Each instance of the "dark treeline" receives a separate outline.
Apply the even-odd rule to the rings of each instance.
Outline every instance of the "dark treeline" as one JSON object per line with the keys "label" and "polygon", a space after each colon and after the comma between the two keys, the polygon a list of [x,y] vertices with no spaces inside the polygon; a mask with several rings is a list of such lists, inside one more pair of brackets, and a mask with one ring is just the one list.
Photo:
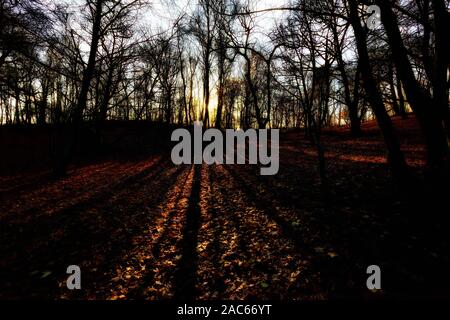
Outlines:
{"label": "dark treeline", "polygon": [[[429,173],[436,177],[448,172],[450,22],[449,2],[444,0],[370,1],[347,0],[295,1],[283,4],[276,0],[271,8],[259,8],[254,0],[195,0],[188,11],[180,13],[165,30],[152,30],[146,21],[155,17],[151,15],[152,3],[145,0],[83,0],[77,5],[41,0],[0,0],[0,124],[70,124],[71,129],[62,143],[61,158],[65,159],[82,123],[90,122],[100,131],[106,120],[144,120],[179,125],[192,125],[194,120],[202,120],[206,126],[221,128],[301,128],[318,147],[319,161],[322,156],[320,134],[323,127],[348,124],[352,135],[361,135],[361,122],[375,118],[384,136],[392,170],[401,180],[409,173],[390,115],[413,116],[418,120],[427,149]],[[281,11],[284,17],[266,35],[260,35],[259,17]],[[371,3],[381,7],[381,25],[372,31],[366,23],[370,15],[366,9]],[[165,1],[165,5],[175,5],[177,1]]]}

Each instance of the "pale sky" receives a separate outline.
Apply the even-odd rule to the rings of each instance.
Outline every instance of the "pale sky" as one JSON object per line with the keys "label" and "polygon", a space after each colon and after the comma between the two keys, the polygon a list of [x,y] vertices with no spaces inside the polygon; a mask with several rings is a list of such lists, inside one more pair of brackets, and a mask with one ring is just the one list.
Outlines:
{"label": "pale sky", "polygon": [[[139,24],[147,28],[151,28],[155,33],[159,30],[170,30],[173,23],[182,13],[190,14],[197,3],[197,0],[150,0],[150,8],[143,10],[139,13]],[[265,35],[269,33],[274,26],[286,13],[279,11],[264,13],[256,15],[255,14],[256,20],[255,36],[261,46],[266,40],[267,39]],[[255,10],[259,10],[269,8],[281,7],[288,3],[288,0],[255,0]],[[74,12],[79,12],[86,0],[60,0],[60,3],[67,3],[72,7]],[[49,1],[54,4],[58,1]]]}
{"label": "pale sky", "polygon": [[[156,34],[165,31],[170,32],[174,22],[184,13],[191,14],[199,0],[150,0],[150,6],[146,9],[141,10],[138,14],[137,26],[143,27],[147,30],[150,29],[150,34]],[[273,28],[287,13],[282,11],[273,11],[271,12],[255,14],[255,27],[251,41],[256,43],[256,47],[262,47],[266,48],[269,43],[267,36]],[[285,6],[289,0],[254,0],[255,7],[252,10],[258,10],[281,7]],[[59,2],[68,4],[74,14],[79,14],[84,6],[86,0],[59,0]],[[214,112],[216,103],[215,84],[215,77],[213,74],[211,78],[212,84],[210,112]],[[81,50],[87,54],[89,47],[88,43],[81,44]],[[236,77],[240,73],[239,68],[234,70]],[[200,100],[201,95],[200,88],[198,88],[198,96]],[[58,2],[47,0],[53,5]]]}

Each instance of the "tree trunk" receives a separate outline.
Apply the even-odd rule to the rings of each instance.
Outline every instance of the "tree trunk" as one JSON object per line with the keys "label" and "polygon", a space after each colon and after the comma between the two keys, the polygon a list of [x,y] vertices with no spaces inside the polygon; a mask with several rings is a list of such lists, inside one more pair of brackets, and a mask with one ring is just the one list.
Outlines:
{"label": "tree trunk", "polygon": [[[448,161],[448,142],[446,133],[443,124],[443,104],[441,94],[442,89],[440,84],[436,85],[438,81],[432,81],[434,85],[434,98],[420,85],[416,79],[409,59],[407,50],[403,42],[395,14],[393,13],[390,1],[386,0],[378,0],[377,2],[381,10],[381,19],[386,31],[392,52],[393,58],[397,68],[397,74],[401,79],[409,102],[418,120],[424,135],[427,147],[427,167],[432,177],[438,177],[446,171],[446,164]],[[449,59],[442,57],[442,51],[445,51],[446,44],[436,44],[436,56],[438,62],[434,74],[442,74],[442,69],[447,70],[446,65],[439,65],[439,61]],[[437,38],[444,32],[448,32],[448,30],[442,30],[437,29]],[[446,107],[448,110],[448,89],[447,87]],[[435,13],[435,20],[439,20],[440,13]],[[433,3],[440,4],[442,0],[434,0]],[[437,43],[441,42],[437,39]],[[438,22],[435,23],[440,26]]]}
{"label": "tree trunk", "polygon": [[89,90],[95,69],[97,51],[100,39],[102,14],[103,0],[97,0],[95,7],[95,11],[93,19],[92,37],[91,41],[89,58],[87,66],[83,73],[82,83],[80,92],[77,103],[72,112],[72,127],[70,131],[66,140],[60,148],[61,149],[58,153],[58,158],[53,172],[58,176],[65,175],[70,156],[76,144],[82,122],[83,114],[86,107]]}
{"label": "tree trunk", "polygon": [[389,64],[388,69],[389,69],[387,77],[388,77],[389,88],[391,97],[392,109],[397,117],[401,115],[401,111],[397,97],[396,92],[396,90],[394,82],[394,77],[393,68],[392,64]]}
{"label": "tree trunk", "polygon": [[399,100],[399,108],[402,119],[406,119],[407,117],[405,101],[405,98],[403,93],[403,89],[400,78],[399,78],[397,74],[397,93]]}
{"label": "tree trunk", "polygon": [[372,67],[370,63],[366,40],[366,36],[360,21],[358,13],[358,1],[354,0],[349,0],[350,18],[355,35],[364,87],[368,100],[371,105],[378,124],[382,132],[388,151],[388,161],[391,167],[394,176],[401,181],[405,181],[409,175],[407,165],[400,147],[399,141],[390,118],[386,111],[383,101],[381,93],[373,76]]}

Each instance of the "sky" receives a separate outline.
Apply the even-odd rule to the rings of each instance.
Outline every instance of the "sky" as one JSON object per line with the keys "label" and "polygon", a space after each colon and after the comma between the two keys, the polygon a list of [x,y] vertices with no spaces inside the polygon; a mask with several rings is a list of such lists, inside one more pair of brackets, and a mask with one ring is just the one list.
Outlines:
{"label": "sky", "polygon": [[[173,25],[174,21],[184,13],[191,14],[199,0],[149,0],[149,6],[138,12],[138,25],[155,34],[165,31],[170,31]],[[257,47],[266,47],[269,42],[268,36],[273,28],[286,14],[286,12],[280,11],[270,11],[272,12],[261,13],[254,15],[256,24],[252,38],[252,42],[256,42]],[[254,10],[259,10],[271,8],[282,7],[287,4],[290,0],[251,0],[255,5]],[[77,13],[84,7],[86,0],[57,0],[53,1],[47,0],[52,4],[63,3],[68,5],[72,12]],[[82,52],[89,49],[88,43],[82,45]]]}
{"label": "sky", "polygon": [[[138,17],[137,26],[150,31],[150,34],[157,34],[166,31],[170,32],[175,21],[183,14],[192,14],[199,0],[149,0],[150,5],[138,12]],[[255,42],[257,47],[262,47],[266,48],[270,42],[268,36],[274,27],[286,14],[286,12],[280,11],[272,11],[270,12],[254,14],[255,24],[254,32],[250,41]],[[251,0],[254,5],[252,9],[257,11],[265,9],[281,7],[285,6],[289,0]],[[72,12],[79,13],[86,3],[86,0],[60,0],[51,2],[52,4],[61,3],[68,4]],[[215,84],[211,82],[211,95],[210,112],[214,113],[217,102],[215,88]],[[89,43],[81,43],[81,49],[87,56],[89,49]],[[198,100],[201,100],[202,93],[200,87],[198,89]],[[235,68],[234,72],[236,77],[241,72],[239,68]],[[215,75],[210,76],[212,82],[216,82]]]}
{"label": "sky", "polygon": [[[169,30],[177,18],[184,13],[191,14],[193,10],[198,1],[199,0],[149,0],[150,6],[139,13],[140,17],[139,22],[142,26],[149,27],[153,30]],[[263,13],[256,15],[256,23],[258,27],[256,28],[257,38],[263,42],[267,39],[266,36],[276,24],[285,14],[283,11],[273,11],[271,12]],[[254,0],[255,6],[254,10],[260,10],[270,8],[281,7],[286,4],[289,0]],[[85,3],[85,0],[59,0],[59,2],[68,4],[73,8],[74,12]],[[55,3],[58,1],[51,1]]]}
{"label": "sky", "polygon": [[[182,12],[192,12],[193,7],[197,4],[197,0],[152,0],[152,8],[149,16],[151,23],[155,26],[159,24],[163,26],[168,22],[170,26],[170,20],[177,17]],[[283,16],[283,12],[267,12],[269,13],[259,14],[257,22],[261,27],[261,31],[269,31],[271,27],[273,27],[275,21]],[[289,1],[286,0],[255,0],[255,10],[270,8],[280,7]]]}
{"label": "sky", "polygon": [[[198,2],[198,0],[156,0],[152,2],[152,8],[143,14],[145,18],[141,22],[146,24],[154,30],[170,30],[173,23],[182,13],[190,14]],[[256,42],[257,47],[267,47],[268,40],[268,36],[274,27],[286,14],[286,12],[278,11],[272,11],[265,13],[260,13],[255,16],[255,23],[256,27],[251,40]],[[287,4],[288,0],[255,0],[255,6],[254,10],[261,10],[271,8],[281,7]],[[217,104],[217,96],[215,90],[215,85],[212,85],[211,99],[210,104],[210,112],[214,114]],[[201,91],[198,87],[198,99],[201,100]],[[214,74],[210,77],[213,82],[216,80]],[[238,67],[234,72],[240,72]]]}

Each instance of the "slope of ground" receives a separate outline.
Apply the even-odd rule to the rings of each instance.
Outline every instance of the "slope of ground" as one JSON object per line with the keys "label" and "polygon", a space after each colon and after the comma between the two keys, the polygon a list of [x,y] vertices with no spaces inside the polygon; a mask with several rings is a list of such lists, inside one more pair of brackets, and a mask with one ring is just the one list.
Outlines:
{"label": "slope of ground", "polygon": [[[440,223],[432,223],[444,210],[406,192],[391,180],[385,159],[385,149],[379,133],[374,124],[368,123],[363,138],[351,139],[343,128],[324,133],[330,193],[326,199],[321,193],[315,151],[300,133],[292,132],[281,136],[280,173],[272,177],[261,177],[256,166],[174,166],[166,153],[140,159],[123,161],[113,160],[72,168],[66,178],[54,181],[48,172],[0,177],[0,221],[1,235],[0,252],[1,298],[102,299],[159,299],[172,298],[195,299],[284,299],[295,300],[357,297],[361,298],[435,296],[449,295],[447,270],[450,265],[448,239]],[[424,149],[417,137],[415,120],[402,121],[395,119],[396,126],[400,128],[404,150],[412,167],[420,170],[424,163]],[[67,265],[80,265],[82,272],[82,291],[68,291],[65,285]],[[380,265],[382,272],[382,291],[373,293],[366,289],[367,266]]]}

